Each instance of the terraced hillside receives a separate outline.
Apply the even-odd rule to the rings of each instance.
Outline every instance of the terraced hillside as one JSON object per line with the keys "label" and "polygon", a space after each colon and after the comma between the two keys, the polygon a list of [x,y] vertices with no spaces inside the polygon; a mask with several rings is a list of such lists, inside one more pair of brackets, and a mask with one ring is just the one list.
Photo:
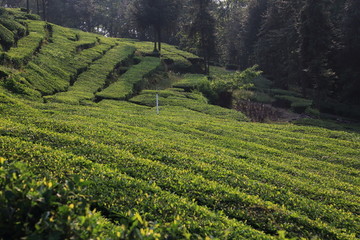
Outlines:
{"label": "terraced hillside", "polygon": [[[357,131],[331,130],[326,128],[293,124],[261,124],[248,122],[246,117],[239,112],[207,104],[206,98],[194,89],[208,79],[200,74],[179,75],[177,80],[160,90],[143,89],[147,81],[155,79],[168,67],[182,72],[196,70],[196,56],[178,50],[172,46],[165,45],[161,58],[150,56],[152,44],[123,39],[113,39],[69,29],[35,20],[18,10],[2,11],[2,18],[18,27],[16,32],[3,24],[13,35],[13,41],[0,39],[3,46],[1,73],[0,104],[0,239],[19,239],[25,236],[41,239],[216,239],[360,239],[360,135]],[[160,114],[155,113],[155,94],[159,94]]]}

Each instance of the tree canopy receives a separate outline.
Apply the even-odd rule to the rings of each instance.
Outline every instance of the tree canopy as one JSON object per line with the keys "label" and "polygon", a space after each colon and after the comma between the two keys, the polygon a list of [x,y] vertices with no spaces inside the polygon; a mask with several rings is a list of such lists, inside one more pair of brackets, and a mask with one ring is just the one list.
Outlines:
{"label": "tree canopy", "polygon": [[153,31],[154,45],[154,50],[160,51],[161,49],[162,33],[166,27],[170,27],[176,21],[179,10],[180,3],[176,0],[135,0],[131,6],[131,14],[133,18],[135,25],[141,30],[145,30],[151,27]]}

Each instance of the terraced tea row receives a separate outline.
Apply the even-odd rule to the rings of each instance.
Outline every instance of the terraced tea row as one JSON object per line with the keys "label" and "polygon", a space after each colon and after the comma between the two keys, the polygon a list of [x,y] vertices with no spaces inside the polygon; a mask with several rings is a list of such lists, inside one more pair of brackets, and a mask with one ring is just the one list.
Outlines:
{"label": "terraced tea row", "polygon": [[101,89],[102,89],[111,73],[123,62],[127,61],[131,56],[135,50],[132,46],[124,44],[120,44],[107,52],[103,57],[97,60],[91,64],[87,71],[79,75],[77,79],[71,87],[65,92],[59,93],[47,99],[56,101],[69,103],[74,104],[78,104],[83,101],[90,100],[90,101],[94,99],[94,94]]}
{"label": "terraced tea row", "polygon": [[45,29],[47,25],[41,21],[28,21],[27,24],[29,33],[30,34],[18,40],[16,47],[11,48],[9,51],[4,53],[5,64],[10,64],[18,68],[22,67],[28,63],[36,52],[40,49],[43,42],[46,38],[46,31]]}
{"label": "terraced tea row", "polygon": [[154,90],[146,90],[142,91],[139,95],[132,98],[128,101],[135,103],[143,105],[151,106],[155,106],[156,102],[155,99],[157,93],[159,96],[159,102],[161,106],[181,106],[192,110],[226,119],[229,118],[235,118],[241,121],[246,121],[247,117],[243,114],[234,110],[227,109],[217,106],[211,105],[207,103],[207,99],[201,95],[197,94],[183,92],[180,90],[167,89],[167,90],[158,91]]}
{"label": "terraced tea row", "polygon": [[[270,239],[272,238],[237,221],[228,219],[225,215],[213,212],[205,207],[199,206],[195,203],[186,199],[162,190],[155,184],[148,184],[148,182],[132,178],[113,169],[113,167],[107,165],[94,163],[83,158],[61,151],[11,138],[0,137],[0,141],[2,149],[7,149],[8,153],[6,158],[12,161],[22,161],[26,159],[33,159],[26,162],[38,169],[43,169],[56,177],[63,178],[65,174],[80,174],[89,184],[89,191],[86,193],[97,197],[98,207],[114,213],[124,212],[131,210],[135,207],[139,210],[145,212],[148,219],[156,219],[160,212],[163,216],[163,221],[170,222],[176,220],[186,225],[191,232],[198,233],[192,235],[197,236],[212,235],[222,238],[228,236],[237,238],[241,237],[255,239]],[[10,155],[14,151],[20,154],[16,157]],[[48,161],[45,159],[52,159],[53,161]],[[45,172],[40,170],[39,172],[43,174]],[[230,230],[224,232],[225,228]],[[62,171],[67,168],[66,172]]]}
{"label": "terraced tea row", "polygon": [[141,59],[139,64],[133,66],[118,78],[115,83],[111,84],[111,85],[100,92],[96,93],[96,97],[103,99],[112,99],[123,100],[127,99],[135,93],[137,89],[141,90],[140,85],[144,78],[150,75],[158,69],[160,68],[161,64],[159,58],[149,57],[145,57]]}
{"label": "terraced tea row", "polygon": [[[249,123],[237,124],[228,118],[226,126],[222,120],[214,118],[209,115],[202,115],[177,107],[165,107],[159,117],[148,108],[120,102],[102,101],[100,106],[104,106],[107,110],[97,107],[80,114],[81,106],[66,110],[79,112],[71,117],[61,116],[62,105],[54,105],[57,113],[49,121],[37,117],[32,120],[40,129],[34,128],[28,129],[24,126],[16,126],[9,132],[3,130],[2,135],[7,135],[38,143],[53,148],[58,148],[93,161],[106,164],[137,179],[154,182],[163,189],[190,199],[195,199],[197,203],[211,209],[222,210],[226,215],[239,220],[245,220],[253,227],[274,234],[277,230],[285,229],[293,236],[304,236],[309,237],[317,235],[325,239],[351,239],[351,233],[357,232],[359,224],[357,219],[359,199],[345,191],[334,190],[341,182],[331,181],[322,192],[318,184],[314,185],[314,181],[319,175],[313,175],[305,171],[293,176],[286,169],[295,169],[289,165],[285,169],[271,167],[276,163],[286,162],[287,149],[281,153],[256,145],[257,139],[247,140],[247,145],[237,139],[242,137],[242,131],[229,131],[237,126],[244,131],[251,131],[257,125]],[[198,122],[199,117],[209,123],[206,128]],[[225,132],[214,134],[214,129],[221,126]],[[112,112],[112,117],[102,120],[107,111]],[[354,183],[351,188],[358,189],[358,184]],[[203,126],[201,130],[196,130],[196,125]],[[9,123],[5,129],[17,124]],[[233,149],[233,146],[241,146],[241,149]],[[54,130],[68,133],[55,133]],[[277,161],[270,161],[275,156]],[[319,198],[323,199],[322,203],[318,202]],[[79,123],[86,122],[86,126]],[[242,149],[249,149],[246,153]],[[348,212],[351,208],[354,213]]]}
{"label": "terraced tea row", "polygon": [[[32,99],[44,96],[46,101],[55,101],[76,104],[95,99],[94,93],[99,101],[104,98],[123,99],[133,96],[133,92],[140,91],[139,86],[145,77],[161,66],[159,58],[145,57],[139,66],[129,67],[130,71],[121,78],[117,72],[120,65],[132,57],[135,48],[138,55],[152,55],[152,43],[137,42],[130,39],[118,39],[106,38],[95,34],[87,33],[77,30],[64,28],[56,25],[36,20],[25,20],[27,15],[16,10],[7,12],[4,10],[0,19],[8,27],[19,32],[22,37],[16,42],[12,42],[9,50],[3,53],[6,65],[10,68],[14,67],[20,70],[19,72],[3,71],[6,76],[4,87],[14,92],[27,95]],[[189,68],[191,64],[187,58],[197,59],[198,57],[177,49],[164,43],[164,50],[160,57],[164,60],[170,57],[175,64],[182,65],[181,61],[186,62]],[[117,45],[127,45],[129,48],[119,49],[112,49]],[[102,63],[105,67],[104,71],[98,68]],[[110,57],[116,50],[119,55]],[[8,31],[4,26],[4,34]],[[25,36],[25,30],[30,33]]]}
{"label": "terraced tea row", "polygon": [[[18,47],[11,48],[6,54],[13,55],[20,53],[18,57],[19,66],[22,66],[23,71],[16,74],[11,74],[7,80],[8,82],[12,83],[12,88],[20,93],[29,92],[25,89],[34,89],[30,95],[39,96],[39,93],[34,92],[35,89],[44,95],[54,94],[54,92],[65,91],[73,82],[81,72],[85,71],[92,62],[100,58],[112,47],[116,45],[117,39],[106,39],[93,34],[82,33],[81,31],[67,29],[54,25],[46,24],[40,21],[28,21],[30,35],[20,39]],[[42,36],[42,43],[45,38],[48,42],[40,47],[35,44],[36,51],[29,47],[32,34],[35,36]],[[23,41],[27,51],[23,51],[20,46]],[[17,65],[14,56],[11,61],[11,63]]]}

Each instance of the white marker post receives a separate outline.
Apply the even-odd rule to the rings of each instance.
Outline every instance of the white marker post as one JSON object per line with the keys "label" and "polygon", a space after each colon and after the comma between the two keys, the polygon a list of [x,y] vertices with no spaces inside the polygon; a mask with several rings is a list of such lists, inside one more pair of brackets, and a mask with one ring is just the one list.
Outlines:
{"label": "white marker post", "polygon": [[159,114],[159,97],[157,93],[156,95],[156,112],[158,116]]}

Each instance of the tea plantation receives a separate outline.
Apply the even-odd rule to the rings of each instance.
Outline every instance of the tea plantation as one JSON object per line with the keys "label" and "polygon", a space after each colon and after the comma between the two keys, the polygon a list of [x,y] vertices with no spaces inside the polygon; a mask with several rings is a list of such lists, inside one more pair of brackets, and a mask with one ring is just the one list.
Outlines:
{"label": "tea plantation", "polygon": [[[338,125],[329,125],[320,121],[305,120],[300,123],[263,124],[250,122],[243,113],[209,104],[207,100],[196,88],[208,80],[205,75],[194,74],[196,56],[165,44],[160,56],[151,56],[152,44],[133,40],[108,38],[39,21],[35,15],[30,15],[18,9],[0,9],[0,40],[2,45],[0,75],[0,239],[325,239],[360,239],[360,134],[354,129]],[[167,79],[169,85],[154,89],[162,75]],[[155,95],[159,94],[160,114],[155,113]],[[169,69],[179,73],[175,77],[164,71]]]}

